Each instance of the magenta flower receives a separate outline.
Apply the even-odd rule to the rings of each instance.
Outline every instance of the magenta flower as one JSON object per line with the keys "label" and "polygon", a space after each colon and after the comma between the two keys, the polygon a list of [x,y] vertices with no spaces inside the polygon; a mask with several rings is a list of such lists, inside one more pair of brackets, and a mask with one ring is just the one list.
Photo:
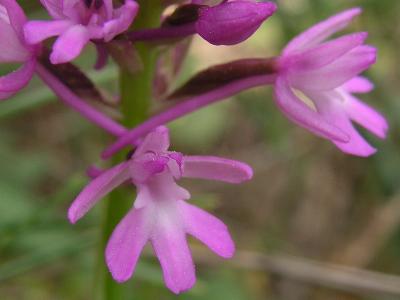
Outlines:
{"label": "magenta flower", "polygon": [[[279,71],[275,86],[275,98],[278,106],[290,120],[320,136],[329,139],[344,152],[360,156],[368,156],[374,153],[375,149],[367,143],[352,125],[352,121],[358,123],[379,137],[384,139],[388,126],[386,120],[377,112],[351,95],[352,92],[368,92],[371,88],[371,84],[364,79],[357,77],[361,72],[369,68],[376,60],[376,49],[364,44],[367,34],[363,32],[349,34],[330,41],[326,41],[331,35],[344,28],[349,24],[351,20],[361,12],[357,7],[343,12],[328,19],[312,27],[293,39],[285,48],[282,55],[277,61]],[[302,99],[308,99],[308,105]]]}
{"label": "magenta flower", "polygon": [[130,180],[137,188],[138,194],[133,207],[115,229],[108,243],[105,254],[108,267],[114,279],[119,282],[123,282],[129,279],[132,275],[141,252],[146,243],[150,241],[161,265],[166,286],[176,294],[191,288],[195,282],[195,270],[190,251],[186,239],[186,234],[190,234],[201,241],[217,254],[225,258],[231,257],[234,252],[234,245],[226,226],[217,218],[185,201],[190,198],[189,192],[174,182],[182,177],[218,180],[231,183],[238,183],[248,180],[252,177],[252,171],[249,166],[240,162],[215,157],[201,156],[184,156],[180,153],[168,151],[169,145],[169,136],[167,127],[160,126],[146,136],[131,158],[101,174],[88,185],[78,196],[71,206],[68,213],[69,219],[73,224],[79,219],[100,199],[119,185]]}
{"label": "magenta flower", "polygon": [[11,96],[28,84],[32,77],[35,69],[36,61],[36,56],[39,50],[37,46],[30,46],[25,43],[23,32],[23,27],[26,22],[26,17],[23,11],[15,0],[0,0],[0,33],[2,42],[0,48],[0,63],[21,63],[22,65],[19,69],[9,74],[0,77],[0,99],[5,99]]}
{"label": "magenta flower", "polygon": [[204,7],[199,10],[199,17],[196,23],[196,30],[199,35],[212,44],[217,45],[232,45],[240,43],[250,37],[261,25],[261,24],[275,12],[277,8],[276,4],[269,2],[258,2],[254,0],[236,0],[234,1],[224,1],[219,5],[208,7]]}
{"label": "magenta flower", "polygon": [[74,59],[79,55],[86,44],[91,40],[98,40],[107,42],[113,39],[117,35],[127,30],[131,24],[137,13],[139,8],[137,3],[132,0],[126,0],[125,3],[114,10],[112,0],[41,0],[41,2],[53,19],[50,21],[31,21],[27,23],[24,29],[27,42],[34,44],[38,43],[50,37],[58,36],[53,48],[50,59],[53,64],[65,63]]}
{"label": "magenta flower", "polygon": [[[197,33],[205,40],[214,45],[232,45],[240,43],[252,36],[261,25],[266,20],[276,11],[277,7],[273,2],[259,2],[255,0],[232,0],[228,1],[222,1],[218,4],[213,6],[205,4],[206,1],[192,1],[192,4],[198,5],[197,8],[192,10],[192,15],[181,14],[185,16],[177,25],[177,21],[174,17],[172,23],[166,22],[161,28],[143,29],[130,32],[128,35],[132,41],[152,41],[173,39],[186,37]],[[183,8],[188,6],[182,6]]]}

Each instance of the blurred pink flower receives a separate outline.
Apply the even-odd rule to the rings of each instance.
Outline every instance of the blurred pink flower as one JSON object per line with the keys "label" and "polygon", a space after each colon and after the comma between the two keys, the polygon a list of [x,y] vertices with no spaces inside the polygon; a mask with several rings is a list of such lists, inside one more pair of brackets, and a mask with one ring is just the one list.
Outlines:
{"label": "blurred pink flower", "polygon": [[112,0],[41,0],[41,2],[53,19],[49,21],[31,21],[27,23],[24,29],[27,42],[34,44],[38,43],[50,37],[58,36],[53,48],[50,59],[53,64],[65,63],[74,59],[79,55],[86,44],[91,40],[98,40],[107,42],[113,39],[117,35],[127,30],[131,24],[137,13],[139,8],[138,4],[132,0],[126,0],[125,3],[114,10]]}
{"label": "blurred pink flower", "polygon": [[[352,92],[369,92],[373,86],[366,80],[357,76],[363,71],[369,68],[376,60],[376,49],[364,44],[367,34],[363,32],[348,34],[330,41],[326,41],[331,35],[344,28],[349,24],[351,20],[362,11],[358,8],[354,8],[343,12],[315,25],[293,39],[285,48],[282,55],[277,61],[279,71],[275,86],[275,98],[278,106],[290,120],[320,136],[329,139],[344,152],[360,156],[368,156],[377,151],[368,144],[352,125],[352,121],[358,123],[379,137],[385,138],[388,125],[384,117],[374,110],[351,95]],[[308,98],[307,105],[303,100]]]}
{"label": "blurred pink flower", "polygon": [[146,243],[150,241],[163,269],[164,280],[168,288],[176,294],[191,288],[195,282],[195,270],[190,251],[186,239],[186,234],[190,234],[200,240],[221,257],[228,258],[234,254],[234,245],[226,226],[217,218],[185,201],[190,198],[189,192],[176,184],[175,180],[184,177],[216,180],[232,183],[238,183],[248,180],[252,177],[252,169],[247,165],[239,162],[216,157],[202,156],[185,156],[180,153],[168,151],[169,145],[169,136],[167,127],[160,126],[146,136],[129,161],[124,162],[104,172],[95,172],[99,176],[90,183],[78,196],[71,206],[68,213],[69,219],[73,224],[84,215],[96,202],[122,183],[131,181],[137,188],[138,194],[133,207],[115,229],[108,243],[106,250],[106,261],[109,269],[114,279],[119,282],[123,282],[129,279],[132,275],[141,252]]}
{"label": "blurred pink flower", "polygon": [[0,63],[22,63],[22,66],[17,70],[9,74],[0,77],[0,100],[5,99],[11,96],[27,85],[31,79],[35,70],[36,60],[36,56],[39,50],[38,46],[30,46],[25,43],[23,32],[23,27],[26,22],[26,16],[21,8],[15,0],[0,0],[0,34],[1,38],[0,49]]}

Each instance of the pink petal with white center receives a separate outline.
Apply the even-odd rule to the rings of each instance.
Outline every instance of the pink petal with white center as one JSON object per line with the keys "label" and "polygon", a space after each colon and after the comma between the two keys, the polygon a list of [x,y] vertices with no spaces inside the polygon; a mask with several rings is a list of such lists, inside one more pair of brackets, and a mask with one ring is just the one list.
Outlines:
{"label": "pink petal with white center", "polygon": [[57,64],[69,62],[76,58],[81,52],[90,39],[89,33],[86,27],[81,25],[75,25],[69,29],[61,35],[60,35],[53,46],[52,52],[50,56],[50,60],[53,64]]}
{"label": "pink petal with white center", "polygon": [[253,175],[253,172],[250,166],[241,162],[218,157],[208,156],[184,156],[183,161],[183,177],[207,179],[212,180],[217,180],[230,183],[240,183],[251,179]]}
{"label": "pink petal with white center", "polygon": [[369,46],[358,46],[332,63],[319,69],[312,71],[299,71],[289,72],[289,82],[295,87],[301,90],[314,90],[319,91],[335,89],[367,69],[376,61],[376,49]]}
{"label": "pink petal with white center", "polygon": [[20,40],[21,43],[23,43],[23,27],[27,20],[25,14],[22,9],[15,0],[0,0],[0,5],[4,7],[6,9],[9,21],[9,22],[13,28],[17,35]]}
{"label": "pink petal with white center", "polygon": [[224,258],[231,258],[234,254],[235,250],[235,246],[229,233],[227,226],[217,218],[203,210],[180,200],[179,204],[182,215],[184,219],[184,224],[186,232],[199,240],[209,247],[215,253]]}
{"label": "pink petal with white center", "polygon": [[[32,59],[28,61],[16,71],[0,77],[0,92],[4,93],[5,97],[8,93],[12,93],[16,92],[24,87],[28,84],[32,77],[36,66],[36,61]],[[0,99],[4,99],[1,96],[0,96]]]}
{"label": "pink petal with white center", "polygon": [[355,97],[349,94],[345,94],[346,99],[344,105],[344,109],[346,110],[347,114],[351,119],[367,129],[378,137],[384,139],[386,136],[389,126],[386,119],[378,112]]}
{"label": "pink petal with white center", "polygon": [[130,178],[129,166],[127,162],[124,162],[104,172],[99,176],[95,179],[90,182],[80,193],[74,201],[70,207],[68,211],[68,217],[71,223],[74,223],[86,214],[99,200],[105,196],[114,189],[126,181]]}
{"label": "pink petal with white center", "polygon": [[74,25],[70,20],[55,20],[53,21],[30,21],[25,25],[24,29],[25,35],[25,39],[28,44],[36,44],[45,40],[51,37],[60,35]]}
{"label": "pink petal with white center", "polygon": [[22,44],[20,39],[15,31],[9,23],[2,19],[0,19],[0,40],[2,41],[0,44],[0,63],[5,62],[23,62],[28,59],[29,53],[25,46]]}
{"label": "pink petal with white center", "polygon": [[114,18],[107,22],[105,22],[103,27],[105,36],[104,35],[104,40],[107,42],[113,39],[117,35],[125,31],[129,28],[137,14],[139,10],[139,5],[135,1],[127,0],[124,5],[119,8],[114,10]]}
{"label": "pink petal with white center", "polygon": [[342,12],[327,19],[313,26],[299,35],[292,39],[285,48],[283,52],[284,55],[292,54],[301,51],[308,49],[322,42],[328,38],[335,33],[345,28],[351,22],[353,18],[361,13],[361,8],[354,8]]}
{"label": "pink petal with white center", "polygon": [[194,263],[187,243],[185,233],[179,224],[173,224],[175,220],[174,219],[168,224],[161,222],[154,231],[151,238],[151,242],[156,255],[161,265],[166,286],[173,292],[177,294],[192,288],[196,280]]}
{"label": "pink petal with white center", "polygon": [[120,222],[114,230],[108,242],[105,253],[107,265],[113,277],[116,281],[121,283],[126,281],[131,277],[133,273],[142,250],[149,238],[150,228],[149,223],[152,223],[147,218],[146,209],[131,209],[125,217]]}
{"label": "pink petal with white center", "polygon": [[169,135],[169,131],[167,127],[163,126],[160,126],[148,134],[146,136],[141,144],[140,144],[135,152],[134,156],[138,156],[143,154],[147,152],[154,152],[156,153],[163,152],[167,151],[170,145]]}
{"label": "pink petal with white center", "polygon": [[63,13],[63,4],[64,0],[39,0],[46,9],[52,18],[57,19],[61,19],[65,17]]}
{"label": "pink petal with white center", "polygon": [[371,81],[366,78],[361,76],[358,76],[353,78],[348,81],[343,85],[342,86],[343,89],[349,93],[367,93],[372,91],[374,87],[374,85]]}
{"label": "pink petal with white center", "polygon": [[287,117],[293,122],[300,126],[309,130],[315,134],[324,138],[344,142],[348,142],[349,138],[348,134],[344,132],[330,122],[323,116],[309,107],[296,96],[294,94],[287,82],[285,78],[279,77],[277,78],[274,89],[275,100],[278,106]]}
{"label": "pink petal with white center", "polygon": [[375,153],[376,149],[371,146],[357,131],[352,124],[348,115],[343,106],[344,101],[345,101],[339,93],[335,92],[321,92],[317,93],[309,93],[308,96],[313,99],[320,114],[326,118],[330,122],[345,132],[350,136],[350,140],[346,143],[338,142],[333,140],[332,142],[340,149],[344,152],[350,154],[363,157],[367,157]]}
{"label": "pink petal with white center", "polygon": [[304,52],[297,54],[292,55],[288,57],[288,68],[294,68],[299,70],[304,71],[320,68],[333,62],[356,47],[362,45],[367,37],[368,34],[365,32],[359,32],[357,33],[349,34],[330,41],[326,42]]}

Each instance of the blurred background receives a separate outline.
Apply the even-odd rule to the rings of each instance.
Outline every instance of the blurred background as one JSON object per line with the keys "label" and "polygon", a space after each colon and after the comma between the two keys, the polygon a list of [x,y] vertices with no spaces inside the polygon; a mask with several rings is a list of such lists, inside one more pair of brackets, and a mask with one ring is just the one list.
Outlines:
{"label": "blurred background", "polygon": [[[237,255],[233,260],[225,261],[217,258],[205,247],[191,239],[197,266],[198,282],[190,292],[180,295],[179,299],[200,300],[204,299],[345,300],[379,300],[400,299],[400,142],[398,138],[400,129],[400,27],[398,23],[400,1],[386,0],[333,1],[323,0],[280,0],[278,12],[264,24],[250,40],[235,47],[213,47],[198,38],[194,39],[180,77],[180,82],[207,66],[240,58],[275,56],[291,38],[316,22],[349,7],[362,6],[365,12],[350,26],[349,31],[369,31],[369,42],[379,49],[378,62],[365,74],[376,83],[376,90],[362,98],[386,115],[390,123],[389,137],[384,142],[364,134],[378,150],[377,154],[367,159],[345,156],[331,144],[290,123],[274,106],[270,87],[254,89],[177,121],[171,124],[173,149],[186,153],[224,156],[245,161],[255,168],[255,177],[251,182],[237,186],[204,181],[186,180],[180,183],[191,191],[194,203],[211,211],[226,222],[237,244]],[[112,139],[55,100],[54,95],[35,79],[31,85],[12,99],[0,104],[0,299],[95,299],[97,265],[104,259],[98,256],[103,202],[76,225],[70,225],[66,218],[66,210],[79,191],[89,181],[85,176],[86,167],[93,163],[100,163],[99,153]],[[126,284],[130,293],[123,299],[176,299],[164,286],[158,264],[149,251],[143,254],[133,279]],[[101,86],[111,88],[116,87],[117,69],[111,65],[101,72],[92,71],[93,49],[89,48],[86,54],[76,62]],[[44,17],[37,1],[19,1],[31,17]],[[1,72],[6,73],[7,67],[2,67]]]}

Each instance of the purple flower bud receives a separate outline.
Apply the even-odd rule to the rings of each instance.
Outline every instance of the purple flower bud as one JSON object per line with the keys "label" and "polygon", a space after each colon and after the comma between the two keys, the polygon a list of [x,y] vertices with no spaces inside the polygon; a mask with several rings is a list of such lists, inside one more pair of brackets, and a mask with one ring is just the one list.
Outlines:
{"label": "purple flower bud", "polygon": [[199,35],[209,42],[215,45],[231,45],[239,43],[247,39],[259,28],[262,23],[276,11],[277,7],[273,2],[257,2],[253,0],[238,0],[234,1],[224,2],[219,5],[212,7],[205,7],[200,9],[199,14],[199,18],[196,24],[196,28]]}

